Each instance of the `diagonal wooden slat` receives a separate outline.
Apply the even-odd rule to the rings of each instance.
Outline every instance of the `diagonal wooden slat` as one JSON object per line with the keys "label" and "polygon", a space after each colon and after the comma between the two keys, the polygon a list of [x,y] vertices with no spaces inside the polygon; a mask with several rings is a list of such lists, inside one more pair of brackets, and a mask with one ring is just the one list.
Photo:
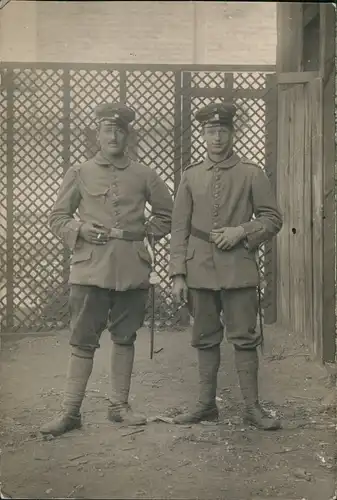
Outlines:
{"label": "diagonal wooden slat", "polygon": [[[173,194],[177,180],[177,169],[183,167],[181,144],[191,143],[190,161],[199,161],[206,153],[194,120],[181,120],[183,88],[177,87],[176,71],[160,67],[115,69],[102,66],[32,67],[13,68],[13,94],[11,114],[7,121],[8,104],[6,89],[0,92],[0,111],[2,116],[0,150],[0,254],[8,257],[0,265],[0,311],[2,330],[42,330],[67,327],[69,319],[67,300],[69,289],[67,282],[69,257],[60,241],[52,235],[48,227],[47,215],[55,200],[65,170],[64,157],[70,165],[84,161],[96,152],[98,146],[89,140],[88,129],[94,132],[93,108],[103,101],[114,101],[122,99],[136,110],[137,159],[157,171]],[[236,119],[237,136],[235,148],[238,153],[265,167],[265,101],[260,92],[266,88],[266,75],[262,72],[190,71],[191,88],[206,89],[233,88],[233,97],[239,109]],[[157,286],[156,313],[157,324],[176,324],[175,309],[171,295],[171,285],[168,274],[170,235],[157,244],[157,270],[162,282]],[[270,254],[263,246],[258,257],[262,283],[275,278],[264,273]],[[10,158],[13,178],[12,195],[13,212],[10,219],[7,210],[7,181],[9,177],[8,162]],[[197,97],[190,95],[191,113],[201,105],[220,100],[216,97]],[[235,98],[235,89],[252,91],[249,98]],[[8,310],[7,289],[13,289],[13,311]],[[7,284],[8,258],[12,270],[11,287]],[[9,219],[13,236],[9,244],[6,237]],[[12,142],[7,140],[7,122],[12,126]],[[263,285],[262,294],[264,305],[269,301]],[[258,97],[252,98],[254,89],[260,93]]]}

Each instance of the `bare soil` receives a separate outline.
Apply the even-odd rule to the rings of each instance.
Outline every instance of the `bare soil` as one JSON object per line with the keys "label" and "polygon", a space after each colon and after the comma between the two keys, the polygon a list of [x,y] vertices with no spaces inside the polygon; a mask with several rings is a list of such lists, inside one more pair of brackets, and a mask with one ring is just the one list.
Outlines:
{"label": "bare soil", "polygon": [[59,410],[68,358],[68,337],[65,331],[49,337],[30,336],[22,339],[14,337],[2,341],[1,360],[1,410],[0,435],[2,452],[1,467],[3,489],[15,498],[214,499],[246,500],[257,499],[331,500],[335,492],[336,465],[334,392],[324,369],[312,361],[304,346],[295,341],[295,336],[275,327],[267,327],[264,355],[261,359],[260,379],[261,399],[265,408],[280,415],[283,421],[283,430],[268,433],[244,427],[240,415],[242,405],[233,362],[232,347],[225,343],[222,347],[222,363],[219,377],[218,402],[221,409],[220,424],[200,424],[188,427],[153,421],[156,416],[171,416],[195,402],[198,391],[196,352],[189,344],[190,331],[162,331],[156,334],[156,350],[163,349],[149,360],[149,332],[144,328],[138,335],[131,401],[134,408],[147,414],[150,420],[146,427],[135,429],[111,424],[106,420],[107,398],[109,394],[109,362],[110,338],[104,334],[101,348],[96,354],[94,370],[83,407],[84,427],[54,440],[43,440],[38,432],[39,425]]}

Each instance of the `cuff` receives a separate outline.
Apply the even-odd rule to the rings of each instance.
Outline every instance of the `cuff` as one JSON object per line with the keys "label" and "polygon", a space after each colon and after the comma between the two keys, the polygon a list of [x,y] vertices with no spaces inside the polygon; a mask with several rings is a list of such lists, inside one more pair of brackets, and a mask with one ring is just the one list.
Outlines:
{"label": "cuff", "polygon": [[242,226],[244,230],[247,237],[253,235],[254,233],[258,233],[262,231],[264,231],[264,227],[262,223],[259,221],[257,220],[253,220],[248,222],[240,224],[241,228]]}
{"label": "cuff", "polygon": [[265,240],[266,232],[264,227],[262,223],[254,220],[249,222],[241,224],[241,227],[243,227],[245,232],[244,245],[247,250],[251,251],[255,251],[259,246]]}

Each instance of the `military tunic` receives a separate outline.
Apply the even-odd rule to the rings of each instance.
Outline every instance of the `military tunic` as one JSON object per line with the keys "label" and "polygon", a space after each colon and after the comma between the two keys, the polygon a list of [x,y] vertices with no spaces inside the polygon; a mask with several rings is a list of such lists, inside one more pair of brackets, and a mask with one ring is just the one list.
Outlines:
{"label": "military tunic", "polygon": [[[50,214],[50,226],[53,232],[62,239],[72,251],[71,266],[69,282],[75,285],[89,285],[119,291],[149,287],[150,257],[143,241],[128,241],[120,239],[111,239],[104,245],[96,245],[79,238],[79,229],[83,222],[103,224],[106,229],[116,228],[139,233],[144,232],[145,216],[144,212],[146,201],[152,206],[152,216],[147,229],[159,239],[170,232],[173,201],[168,189],[163,181],[153,169],[131,160],[125,167],[112,166],[99,152],[94,158],[82,164],[69,168],[62,183],[57,200]],[[78,211],[79,221],[74,218],[75,211]]]}
{"label": "military tunic", "polygon": [[[185,275],[190,288],[215,290],[253,287],[258,284],[258,276],[255,255],[258,246],[278,233],[282,226],[282,217],[276,203],[270,182],[264,171],[250,161],[233,154],[228,160],[215,164],[208,159],[187,168],[183,174],[176,197],[172,220],[171,255],[169,272],[171,277],[175,275]],[[191,226],[206,233],[222,227],[234,227],[242,225],[247,235],[247,245],[239,244],[231,250],[220,250],[213,244],[190,235]],[[252,220],[253,213],[256,218]]]}

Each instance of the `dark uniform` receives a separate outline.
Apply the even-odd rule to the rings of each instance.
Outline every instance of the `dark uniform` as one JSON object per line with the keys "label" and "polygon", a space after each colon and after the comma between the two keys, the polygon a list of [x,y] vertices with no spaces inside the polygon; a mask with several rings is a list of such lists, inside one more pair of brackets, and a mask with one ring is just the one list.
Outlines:
{"label": "dark uniform", "polygon": [[[157,240],[170,232],[173,201],[167,187],[155,171],[125,156],[115,162],[100,152],[93,159],[69,168],[62,183],[57,200],[50,215],[50,225],[53,232],[62,239],[72,252],[70,278],[71,338],[72,353],[61,417],[46,425],[40,431],[44,433],[59,434],[80,425],[80,408],[91,371],[93,356],[103,330],[107,327],[114,343],[112,358],[112,392],[108,417],[113,421],[124,419],[126,410],[133,423],[145,423],[143,417],[132,417],[128,399],[134,356],[134,343],[137,331],[143,324],[148,293],[151,259],[144,243],[145,235],[151,233]],[[95,109],[98,122],[114,123],[126,130],[135,117],[134,111],[121,105],[105,104]],[[80,237],[79,233],[81,225],[86,222],[98,225],[109,231],[109,238],[105,245],[95,244]],[[152,206],[152,217],[146,222],[144,213],[146,201]],[[78,220],[73,217],[77,210]],[[125,409],[123,418],[120,411]]]}
{"label": "dark uniform", "polygon": [[[241,388],[248,409],[247,414],[257,416],[261,427],[275,427],[275,423],[262,416],[257,401],[257,355],[256,348],[261,342],[261,334],[255,329],[258,309],[257,287],[259,280],[256,261],[256,251],[260,244],[276,235],[282,227],[282,219],[269,181],[263,170],[252,162],[233,153],[226,160],[216,164],[207,158],[199,163],[188,166],[184,171],[175,201],[172,222],[170,276],[184,275],[189,289],[189,308],[194,321],[191,345],[199,349],[200,397],[196,411],[176,419],[177,423],[194,422],[208,417],[217,418],[218,412],[215,402],[217,375],[220,362],[220,346],[224,335],[220,317],[222,310],[228,341],[234,345]],[[197,112],[196,119],[201,123],[224,123],[231,126],[235,110],[231,105],[211,105]],[[239,226],[243,227],[245,236],[237,245],[228,250],[221,250],[212,241],[210,234],[213,229]]]}

